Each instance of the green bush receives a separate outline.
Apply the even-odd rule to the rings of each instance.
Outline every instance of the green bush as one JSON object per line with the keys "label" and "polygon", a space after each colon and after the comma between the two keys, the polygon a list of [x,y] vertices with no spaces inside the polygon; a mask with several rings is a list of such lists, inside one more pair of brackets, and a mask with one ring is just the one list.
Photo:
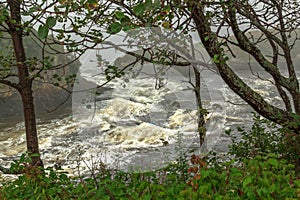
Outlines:
{"label": "green bush", "polygon": [[151,200],[162,199],[189,199],[193,200],[202,199],[300,199],[300,180],[297,180],[294,170],[294,166],[283,160],[278,159],[275,154],[269,154],[265,156],[257,156],[252,159],[244,159],[241,166],[234,165],[235,160],[223,163],[217,167],[208,167],[208,164],[198,156],[192,157],[193,166],[177,166],[181,164],[173,164],[163,169],[154,172],[140,173],[128,173],[111,170],[104,171],[93,178],[69,178],[66,173],[59,172],[52,168],[34,173],[21,175],[19,178],[13,181],[4,183],[0,190],[1,198],[6,200],[17,199],[27,200],[82,199],[108,199],[138,199],[142,200],[147,199]]}
{"label": "green bush", "polygon": [[241,161],[245,158],[253,158],[256,156],[261,155],[259,156],[270,154],[268,153],[282,154],[284,147],[283,143],[284,139],[283,135],[275,124],[265,119],[262,119],[259,115],[254,113],[254,119],[253,117],[254,123],[250,130],[246,130],[246,129],[242,127],[238,127],[237,129],[241,138],[236,137],[238,136],[233,135],[231,130],[226,131],[226,134],[232,139],[232,143],[229,147],[229,154],[234,155],[237,159]]}
{"label": "green bush", "polygon": [[280,127],[274,123],[264,118],[262,118],[257,114],[254,113],[254,123],[249,131],[244,128],[238,126],[238,131],[242,138],[238,138],[237,136],[233,135],[231,130],[225,132],[232,139],[232,143],[229,147],[229,154],[234,156],[238,161],[242,161],[245,158],[251,159],[257,156],[264,156],[271,153],[278,155],[278,158],[282,158],[286,160],[290,163],[296,164],[299,160],[300,156],[300,146],[299,144],[300,138],[299,134],[295,134],[290,130],[284,127]]}
{"label": "green bush", "polygon": [[242,167],[237,167],[233,165],[234,161],[223,163],[223,170],[215,170],[215,168],[211,168],[201,169],[199,172],[199,178],[193,181],[198,187],[194,191],[197,195],[197,199],[273,199],[283,199],[292,198],[296,199],[300,198],[300,181],[296,178],[293,165],[288,163],[284,160],[278,160],[276,155],[272,154],[265,156],[257,156],[252,159],[244,159]]}

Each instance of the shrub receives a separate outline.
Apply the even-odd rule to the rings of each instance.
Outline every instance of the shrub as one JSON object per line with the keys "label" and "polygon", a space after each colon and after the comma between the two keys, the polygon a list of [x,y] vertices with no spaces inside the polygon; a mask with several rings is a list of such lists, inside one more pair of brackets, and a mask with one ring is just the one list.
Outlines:
{"label": "shrub", "polygon": [[235,157],[238,161],[242,161],[245,158],[253,158],[257,156],[264,156],[271,153],[278,155],[278,158],[286,159],[289,163],[298,164],[300,157],[300,148],[299,144],[300,138],[300,134],[296,134],[292,131],[285,127],[280,127],[274,123],[264,118],[262,118],[257,114],[254,113],[254,123],[249,131],[244,128],[238,127],[238,131],[242,138],[238,138],[237,136],[233,135],[231,130],[225,132],[232,139],[232,143],[229,147],[229,154]]}
{"label": "shrub", "polygon": [[[190,185],[192,186],[194,195],[193,198],[198,199],[256,199],[283,199],[292,198],[296,199],[300,198],[300,180],[297,181],[294,170],[294,165],[288,163],[284,160],[279,160],[275,154],[269,154],[265,156],[257,156],[252,159],[244,159],[242,162],[242,166],[238,167],[234,165],[233,166],[234,160],[222,164],[223,168],[222,170],[214,168],[201,168],[199,164],[199,169],[195,177],[191,179],[192,183]],[[188,196],[189,190],[185,190],[184,194]]]}
{"label": "shrub", "polygon": [[232,129],[225,132],[231,139],[232,143],[229,147],[229,154],[235,156],[235,158],[241,161],[245,158],[253,158],[259,155],[261,156],[269,154],[269,153],[282,154],[284,150],[283,140],[284,136],[279,129],[275,124],[265,119],[262,119],[259,115],[254,113],[254,119],[253,117],[254,123],[250,130],[246,130],[246,129],[242,127],[238,127],[237,129],[241,138],[239,138],[232,134]]}
{"label": "shrub", "polygon": [[257,156],[252,159],[244,159],[239,167],[234,165],[235,160],[219,164],[218,167],[208,167],[208,163],[198,156],[192,156],[191,161],[193,165],[187,169],[188,166],[182,167],[183,163],[179,163],[173,164],[165,168],[154,172],[134,173],[128,173],[112,170],[106,170],[94,177],[78,178],[70,178],[64,173],[52,168],[48,168],[41,173],[35,174],[35,177],[24,174],[14,181],[4,183],[0,189],[1,199],[20,199],[31,200],[45,199],[49,200],[60,199],[96,199],[138,199],[142,200],[147,199],[151,200],[162,199],[179,199],[183,200],[188,199],[194,200],[201,199],[290,199],[296,199],[300,198],[300,181],[296,179],[293,165],[288,163],[284,160],[279,160],[275,154],[269,154],[265,156]]}

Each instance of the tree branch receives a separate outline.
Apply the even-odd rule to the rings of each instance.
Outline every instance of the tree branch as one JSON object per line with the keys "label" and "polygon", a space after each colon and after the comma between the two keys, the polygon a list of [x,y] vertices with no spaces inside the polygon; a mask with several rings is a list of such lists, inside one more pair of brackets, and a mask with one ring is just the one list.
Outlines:
{"label": "tree branch", "polygon": [[[216,62],[219,72],[223,79],[233,91],[237,94],[249,104],[255,110],[263,116],[272,121],[284,126],[288,125],[294,119],[291,113],[289,113],[266,102],[264,98],[256,92],[243,81],[228,65],[224,57],[223,51],[219,47],[218,41],[216,40],[217,36],[215,34],[211,29],[210,24],[206,16],[205,15],[203,7],[199,6],[192,5],[192,12],[191,14],[197,27],[197,30],[202,42],[209,54],[212,59],[215,55],[219,56],[218,62]],[[235,33],[240,39],[244,39],[245,35],[239,35],[242,33],[236,28],[239,28],[234,23]],[[231,17],[233,17],[234,13],[231,13]],[[246,49],[249,47],[243,47]],[[235,19],[232,20],[235,22]],[[208,38],[206,37],[208,34]]]}
{"label": "tree branch", "polygon": [[3,84],[11,87],[15,89],[20,90],[21,89],[20,85],[7,80],[0,80],[0,84]]}

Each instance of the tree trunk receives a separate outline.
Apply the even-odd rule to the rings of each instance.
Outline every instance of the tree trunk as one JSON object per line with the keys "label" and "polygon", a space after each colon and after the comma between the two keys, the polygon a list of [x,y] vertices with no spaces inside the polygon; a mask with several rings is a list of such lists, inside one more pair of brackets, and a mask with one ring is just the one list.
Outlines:
{"label": "tree trunk", "polygon": [[26,63],[26,56],[23,41],[23,33],[21,15],[21,1],[11,0],[7,0],[8,4],[10,8],[10,12],[11,18],[7,23],[9,27],[9,31],[13,42],[14,52],[18,70],[18,75],[19,81],[17,89],[21,95],[22,99],[24,115],[26,134],[27,150],[31,158],[33,166],[44,166],[40,158],[39,151],[37,132],[36,125],[35,110],[33,98],[32,85],[32,79],[29,74],[29,67]]}
{"label": "tree trunk", "polygon": [[[219,59],[215,63],[222,78],[231,89],[250,105],[253,109],[264,117],[276,123],[285,127],[288,127],[291,122],[297,125],[298,121],[294,118],[293,114],[270,104],[260,95],[247,85],[227,64],[222,50],[218,42],[217,36],[213,32],[211,29],[210,24],[203,11],[200,5],[196,4],[197,5],[191,5],[191,16],[195,22],[197,31],[202,42],[207,51],[211,58],[217,57]],[[299,133],[300,128],[298,124],[298,126],[292,127],[293,130]]]}
{"label": "tree trunk", "polygon": [[[202,105],[201,90],[201,75],[199,71],[195,65],[194,64],[192,65],[195,76],[194,80],[195,80],[194,90],[197,104],[197,129],[199,136],[200,147],[200,151],[203,153],[206,153],[207,151],[207,147],[205,139],[207,130],[205,124],[205,117],[207,114],[206,110],[204,109]],[[191,59],[196,60],[195,51],[194,45],[192,39],[190,37],[191,41],[190,40],[192,54],[191,57],[187,56]]]}
{"label": "tree trunk", "polygon": [[[299,152],[299,139],[300,129],[299,118],[295,117],[296,113],[299,117],[300,111],[300,96],[299,87],[297,79],[293,76],[289,78],[283,78],[278,71],[271,71],[272,67],[262,65],[263,64],[267,65],[269,62],[259,62],[262,57],[260,51],[254,48],[250,49],[251,45],[244,40],[242,33],[242,31],[238,30],[236,24],[231,25],[236,36],[238,38],[243,50],[249,53],[267,70],[273,77],[277,81],[289,91],[292,95],[295,111],[294,113],[288,110],[284,110],[274,106],[266,101],[265,99],[246,84],[228,65],[217,36],[211,29],[211,25],[208,18],[205,16],[205,12],[201,4],[192,3],[190,4],[191,10],[191,16],[195,23],[198,34],[203,44],[211,58],[217,57],[215,63],[222,78],[232,90],[244,100],[257,112],[264,117],[278,124],[291,130],[298,136],[292,143],[287,136],[287,144],[294,148],[298,148]],[[296,171],[300,172],[300,156],[298,153],[298,157],[295,159]],[[293,67],[292,63],[290,67]]]}
{"label": "tree trunk", "polygon": [[31,85],[30,83],[25,83],[22,88],[21,93],[22,100],[23,106],[24,117],[26,133],[27,150],[29,154],[30,156],[31,154],[32,164],[35,166],[43,166],[43,164],[40,158],[39,151],[38,139],[37,135],[36,122],[34,105],[33,96]]}
{"label": "tree trunk", "polygon": [[199,136],[200,142],[200,146],[203,151],[206,152],[207,148],[205,142],[206,131],[205,122],[205,115],[206,115],[204,111],[205,110],[202,105],[202,101],[200,91],[201,93],[201,79],[200,72],[195,68],[197,67],[193,67],[195,75],[195,93],[197,104],[197,114],[198,112],[197,121],[197,125]]}

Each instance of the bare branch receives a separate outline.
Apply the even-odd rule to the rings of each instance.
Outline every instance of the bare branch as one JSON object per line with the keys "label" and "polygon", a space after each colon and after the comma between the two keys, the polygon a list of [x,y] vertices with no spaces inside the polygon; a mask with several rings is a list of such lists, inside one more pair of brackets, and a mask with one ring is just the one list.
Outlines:
{"label": "bare branch", "polygon": [[0,80],[0,84],[3,84],[9,86],[18,90],[22,89],[21,88],[20,85],[7,80]]}

